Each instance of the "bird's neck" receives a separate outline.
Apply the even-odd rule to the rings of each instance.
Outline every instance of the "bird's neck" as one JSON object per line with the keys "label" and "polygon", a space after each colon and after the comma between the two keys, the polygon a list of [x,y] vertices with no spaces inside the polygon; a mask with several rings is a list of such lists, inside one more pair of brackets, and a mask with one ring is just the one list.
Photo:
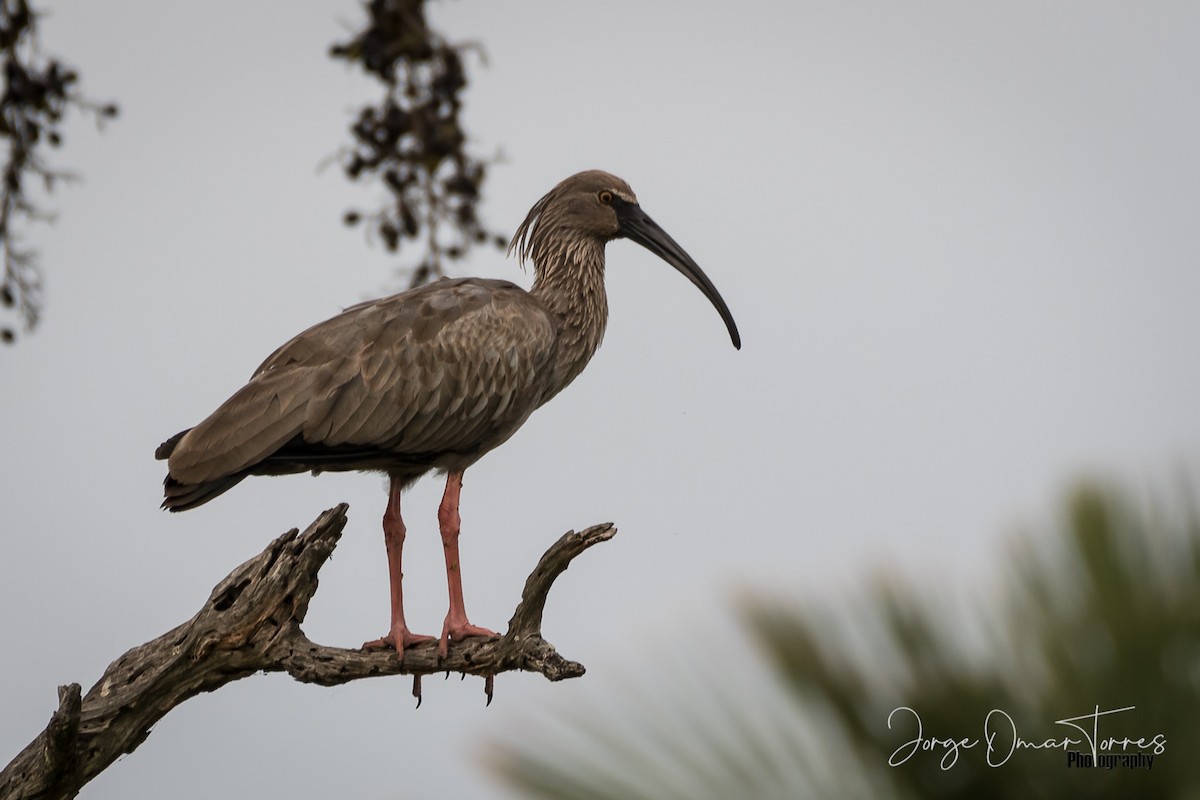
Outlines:
{"label": "bird's neck", "polygon": [[606,326],[608,312],[604,281],[604,243],[598,241],[573,248],[541,263],[535,258],[536,278],[531,291],[557,318],[559,323],[558,349],[554,368],[552,396],[565,387],[583,370],[601,343]]}

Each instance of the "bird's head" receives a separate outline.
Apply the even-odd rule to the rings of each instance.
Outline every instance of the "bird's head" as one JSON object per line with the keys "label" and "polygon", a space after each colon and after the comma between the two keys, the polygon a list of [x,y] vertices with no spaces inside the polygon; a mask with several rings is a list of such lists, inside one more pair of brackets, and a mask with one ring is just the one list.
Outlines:
{"label": "bird's head", "polygon": [[536,203],[516,232],[509,246],[509,253],[516,251],[521,262],[531,258],[539,271],[559,262],[574,261],[587,252],[601,253],[605,243],[616,238],[627,238],[645,247],[673,266],[698,287],[718,311],[726,325],[734,346],[740,350],[740,336],[730,311],[713,284],[683,248],[642,210],[631,187],[622,179],[601,170],[588,170],[574,175],[562,181]]}

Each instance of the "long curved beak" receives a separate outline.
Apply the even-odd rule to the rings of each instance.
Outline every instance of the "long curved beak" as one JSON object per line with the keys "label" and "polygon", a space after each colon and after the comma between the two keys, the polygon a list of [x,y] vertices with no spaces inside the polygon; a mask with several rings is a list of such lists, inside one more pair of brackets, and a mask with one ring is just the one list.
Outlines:
{"label": "long curved beak", "polygon": [[725,302],[713,284],[701,269],[680,245],[656,223],[636,204],[617,200],[615,204],[618,220],[618,236],[623,236],[643,246],[677,269],[701,290],[720,314],[726,325],[733,344],[740,351],[741,341],[736,324]]}

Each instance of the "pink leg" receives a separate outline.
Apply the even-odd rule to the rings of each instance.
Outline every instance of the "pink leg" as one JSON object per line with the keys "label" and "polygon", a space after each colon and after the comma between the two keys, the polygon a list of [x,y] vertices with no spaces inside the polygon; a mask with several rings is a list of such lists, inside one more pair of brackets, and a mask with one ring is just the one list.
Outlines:
{"label": "pink leg", "polygon": [[391,602],[391,624],[389,634],[379,639],[365,643],[362,649],[380,649],[393,647],[402,660],[405,648],[421,642],[432,641],[433,637],[410,633],[406,625],[403,610],[401,553],[406,533],[400,512],[400,499],[402,483],[394,476],[390,483],[388,504],[383,519],[383,527],[388,558]]}
{"label": "pink leg", "polygon": [[458,543],[460,528],[459,502],[463,473],[459,471],[449,473],[445,492],[438,513],[440,529],[444,548],[450,604],[439,643],[440,654],[444,657],[448,654],[448,644],[451,639],[457,641],[470,636],[495,637],[497,633],[486,628],[473,625],[469,622],[465,611],[461,579]]}

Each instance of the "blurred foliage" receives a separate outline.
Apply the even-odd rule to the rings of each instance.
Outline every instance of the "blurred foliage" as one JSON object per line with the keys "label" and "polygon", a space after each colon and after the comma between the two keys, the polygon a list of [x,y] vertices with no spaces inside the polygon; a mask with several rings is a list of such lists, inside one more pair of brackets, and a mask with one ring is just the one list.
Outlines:
{"label": "blurred foliage", "polygon": [[331,56],[354,63],[384,85],[384,96],[378,104],[362,107],[351,127],[354,144],[343,152],[340,161],[351,180],[379,180],[391,197],[387,204],[373,212],[347,211],[342,220],[351,227],[366,222],[390,252],[397,252],[405,240],[424,240],[424,255],[412,270],[410,282],[414,287],[444,275],[444,261],[462,258],[473,245],[490,242],[503,249],[507,238],[488,231],[478,217],[477,208],[487,164],[466,154],[466,136],[460,121],[461,95],[468,82],[463,62],[464,46],[448,44],[426,21],[424,0],[371,0],[366,5],[368,19],[365,27],[348,41],[331,47]]}
{"label": "blurred foliage", "polygon": [[[37,325],[42,307],[42,271],[35,252],[18,245],[20,222],[48,218],[28,197],[27,177],[39,179],[48,192],[59,182],[72,177],[69,173],[51,170],[41,158],[45,147],[58,148],[64,141],[60,123],[71,106],[94,115],[98,122],[117,116],[116,104],[97,104],[83,98],[76,90],[79,74],[56,59],[42,56],[38,40],[38,15],[25,0],[0,0],[0,68],[3,74],[3,92],[0,96],[0,136],[8,147],[0,185],[0,255],[3,261],[3,278],[0,282],[0,307],[17,315],[27,331]],[[0,324],[0,341],[14,343],[17,333],[8,323]]]}
{"label": "blurred foliage", "polygon": [[[700,664],[700,686],[679,690],[688,668],[670,672],[670,685],[623,695],[613,708],[547,724],[547,729],[500,744],[493,766],[525,796],[544,798],[711,798],[746,797],[999,798],[1003,797],[1200,798],[1200,764],[1191,757],[1200,750],[1200,526],[1193,508],[1138,507],[1126,495],[1090,485],[1070,495],[1061,529],[1038,539],[1022,538],[993,589],[979,594],[977,605],[936,601],[925,588],[878,580],[854,610],[820,611],[760,595],[742,604],[739,615],[767,657],[766,677],[753,687],[767,699],[756,704],[735,698],[738,677],[714,675],[715,664]],[[1131,706],[1135,708],[1099,718],[1099,740],[1165,737],[1165,747],[1150,769],[1069,768],[1067,750],[1088,751],[1088,744],[1061,745],[1064,736],[1082,741],[1082,733],[1055,721]],[[973,748],[961,748],[951,767],[945,746],[914,752],[905,745],[917,737],[915,716],[903,706],[920,715],[924,738],[978,740]],[[1024,742],[1057,741],[1058,748],[1017,750],[1006,759],[1015,731]],[[996,736],[989,766],[985,732],[992,709],[990,728]],[[1153,747],[1132,747],[1124,752],[1155,752]]]}
{"label": "blurred foliage", "polygon": [[[365,6],[368,18],[362,29],[345,42],[330,47],[331,56],[357,65],[385,86],[381,102],[361,108],[351,126],[353,141],[340,155],[340,162],[351,180],[377,180],[390,195],[388,202],[374,211],[348,210],[342,219],[350,227],[365,223],[391,253],[399,251],[404,241],[422,242],[425,252],[411,268],[410,282],[413,287],[445,275],[445,262],[463,258],[474,245],[488,243],[504,249],[507,239],[483,226],[477,209],[488,164],[468,154],[460,114],[467,77],[462,57],[469,47],[449,44],[426,22],[425,0],[370,0]],[[55,148],[63,144],[62,119],[71,106],[95,116],[98,122],[117,116],[117,105],[90,102],[77,92],[78,72],[56,59],[43,57],[37,38],[38,13],[24,0],[0,0],[0,63],[5,81],[0,106],[0,135],[8,145],[0,192],[0,257],[3,261],[0,306],[28,330],[37,325],[43,304],[42,271],[35,252],[19,245],[20,222],[48,217],[29,198],[27,178],[38,178],[48,192],[72,174],[48,168],[42,156],[44,146]],[[18,336],[13,325],[0,322],[0,340],[11,344]]]}

